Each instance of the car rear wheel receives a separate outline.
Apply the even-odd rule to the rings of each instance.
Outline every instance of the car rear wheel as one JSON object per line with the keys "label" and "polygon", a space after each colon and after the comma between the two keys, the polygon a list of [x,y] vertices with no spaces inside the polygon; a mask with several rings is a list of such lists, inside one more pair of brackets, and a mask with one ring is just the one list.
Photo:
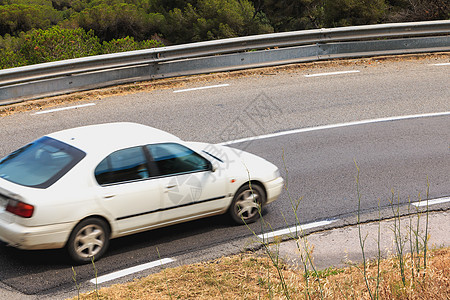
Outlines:
{"label": "car rear wheel", "polygon": [[265,194],[263,190],[260,186],[252,184],[251,187],[247,185],[242,186],[236,193],[232,202],[229,212],[231,217],[236,223],[241,224],[246,224],[251,223],[255,221],[259,218],[263,202],[265,204]]}
{"label": "car rear wheel", "polygon": [[86,263],[91,262],[92,258],[99,259],[105,252],[109,244],[109,228],[104,220],[96,218],[90,218],[82,221],[75,227],[70,236],[67,245],[67,249],[70,256],[76,263]]}

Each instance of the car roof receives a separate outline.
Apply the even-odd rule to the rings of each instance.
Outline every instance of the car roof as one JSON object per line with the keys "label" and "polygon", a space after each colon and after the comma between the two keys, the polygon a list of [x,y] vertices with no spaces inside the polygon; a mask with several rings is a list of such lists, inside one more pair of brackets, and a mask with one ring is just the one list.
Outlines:
{"label": "car roof", "polygon": [[85,126],[68,129],[52,133],[46,136],[59,140],[75,147],[87,153],[97,153],[101,155],[110,153],[117,150],[133,146],[150,144],[154,143],[175,142],[181,140],[177,137],[164,131],[148,126],[136,123],[126,122],[117,122],[115,123],[109,123]]}

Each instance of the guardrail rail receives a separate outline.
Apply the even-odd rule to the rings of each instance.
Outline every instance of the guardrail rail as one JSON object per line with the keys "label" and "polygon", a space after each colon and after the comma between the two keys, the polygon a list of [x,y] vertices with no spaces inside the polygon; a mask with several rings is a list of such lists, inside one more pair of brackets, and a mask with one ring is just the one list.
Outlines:
{"label": "guardrail rail", "polygon": [[438,21],[383,24],[288,32],[241,37],[118,53],[86,57],[0,70],[0,105],[4,105],[28,100],[126,83],[163,78],[279,65],[342,58],[450,51],[450,20]]}

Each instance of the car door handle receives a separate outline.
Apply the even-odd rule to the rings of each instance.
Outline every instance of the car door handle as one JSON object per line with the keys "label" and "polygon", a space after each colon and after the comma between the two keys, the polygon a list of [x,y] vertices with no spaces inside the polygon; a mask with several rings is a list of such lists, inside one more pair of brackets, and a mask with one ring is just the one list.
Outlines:
{"label": "car door handle", "polygon": [[114,194],[110,194],[108,195],[104,195],[105,200],[106,199],[110,199],[116,196]]}
{"label": "car door handle", "polygon": [[165,187],[168,189],[170,189],[175,187],[178,185],[170,185]]}

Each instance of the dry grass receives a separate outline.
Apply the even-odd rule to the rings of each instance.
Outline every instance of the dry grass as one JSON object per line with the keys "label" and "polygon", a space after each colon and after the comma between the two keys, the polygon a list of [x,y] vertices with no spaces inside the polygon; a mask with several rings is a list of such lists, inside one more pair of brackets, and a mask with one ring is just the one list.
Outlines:
{"label": "dry grass", "polygon": [[[280,299],[285,298],[277,272],[267,257],[248,253],[229,257],[224,257],[213,261],[168,269],[141,279],[137,279],[132,282],[100,289],[98,293],[99,299]],[[407,285],[403,286],[396,258],[387,259],[381,262],[381,281],[379,291],[381,299],[450,299],[450,248],[432,251],[429,257],[429,267],[413,279],[410,268],[407,274]],[[361,270],[354,266],[341,269],[328,269],[320,272],[321,279],[325,299],[369,299],[369,294],[367,290]],[[307,299],[304,274],[283,264],[282,271],[289,290],[289,294],[292,299]],[[313,299],[319,299],[317,278],[309,276],[309,296]],[[375,289],[377,270],[376,263],[369,263],[368,272],[372,289]],[[80,299],[97,299],[97,292],[93,292],[81,295]],[[408,263],[409,257],[405,257]]]}
{"label": "dry grass", "polygon": [[110,96],[124,95],[141,92],[147,92],[158,89],[179,88],[193,82],[206,82],[216,80],[224,80],[252,76],[256,76],[275,75],[279,73],[291,73],[307,71],[312,71],[320,69],[345,66],[374,66],[384,62],[411,61],[449,59],[450,53],[444,52],[445,53],[421,54],[417,54],[390,56],[382,56],[365,58],[349,59],[338,59],[327,61],[323,61],[286,65],[273,67],[261,68],[201,75],[187,76],[175,78],[161,79],[130,84],[126,84],[83,92],[77,92],[65,95],[50,97],[8,105],[0,106],[0,117],[14,114],[20,112],[47,108],[70,103],[101,100]]}

